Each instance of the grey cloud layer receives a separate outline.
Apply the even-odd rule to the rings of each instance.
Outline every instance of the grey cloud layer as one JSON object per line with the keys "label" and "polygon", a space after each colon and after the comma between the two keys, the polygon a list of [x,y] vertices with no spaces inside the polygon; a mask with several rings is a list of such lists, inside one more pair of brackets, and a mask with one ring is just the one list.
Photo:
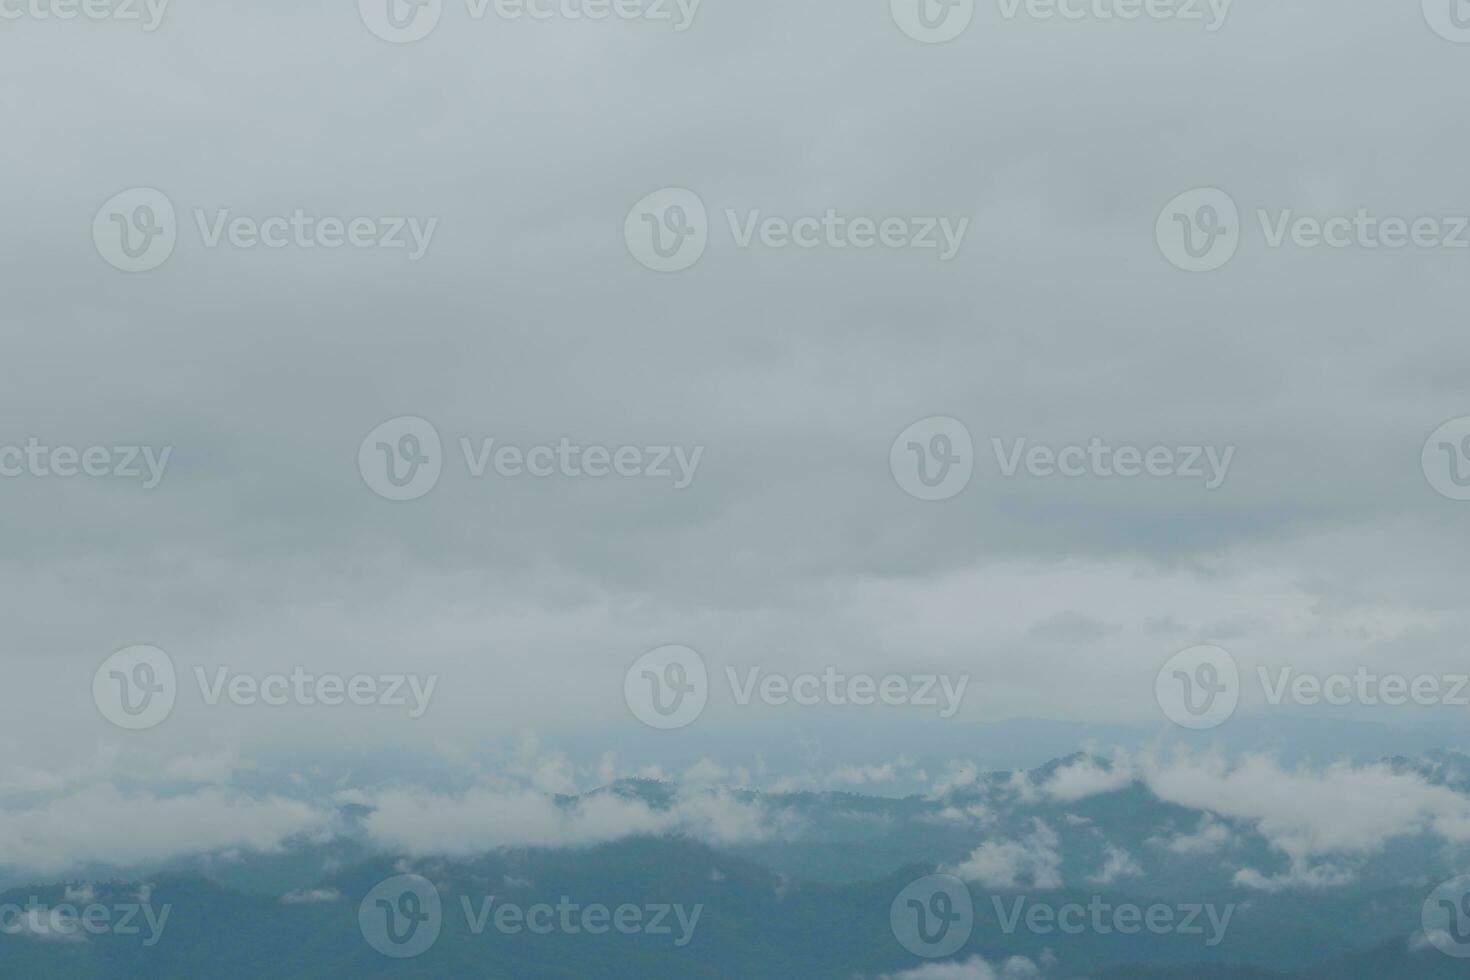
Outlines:
{"label": "grey cloud layer", "polygon": [[[1417,461],[1425,435],[1465,413],[1464,257],[1453,253],[1298,253],[1251,247],[1213,276],[1183,276],[1158,256],[1152,224],[1165,200],[1195,185],[1226,187],[1246,209],[1463,213],[1466,136],[1455,115],[1470,61],[1408,9],[1238,5],[1213,35],[1172,24],[1065,25],[1001,20],[984,3],[969,34],[942,48],[914,44],[895,30],[881,4],[827,3],[706,3],[686,33],[632,24],[487,23],[400,48],[374,39],[345,7],[175,5],[151,35],[22,22],[0,36],[7,187],[5,334],[10,372],[0,390],[0,444],[171,445],[168,477],[154,491],[93,481],[0,480],[8,651],[26,687],[0,691],[14,718],[72,711],[87,743],[99,734],[84,684],[96,662],[127,643],[158,643],[188,663],[366,661],[395,670],[433,670],[480,701],[444,704],[453,736],[537,724],[620,723],[619,674],[643,649],[676,640],[734,664],[764,657],[899,670],[970,668],[981,715],[1150,717],[1150,672],[1175,649],[1203,639],[1232,643],[1245,658],[1447,663],[1461,645],[1465,510],[1428,491]],[[445,479],[428,499],[394,506],[368,492],[353,466],[357,443],[377,423],[403,413],[517,444],[703,445],[698,481],[679,494],[633,482]],[[432,250],[412,265],[387,255],[180,249],[159,271],[124,277],[97,258],[86,231],[99,203],[136,184],[163,188],[183,212],[439,215]],[[954,262],[896,254],[740,250],[717,241],[694,270],[660,278],[630,260],[620,236],[627,207],[654,187],[694,187],[717,212],[965,214],[971,226]],[[887,473],[888,443],[913,420],[939,413],[966,420],[982,449],[994,438],[1045,444],[1213,444],[1239,447],[1218,491],[1176,481],[1011,480],[983,467],[967,493],[941,506],[917,506]],[[182,716],[177,724],[261,737],[268,716]]]}

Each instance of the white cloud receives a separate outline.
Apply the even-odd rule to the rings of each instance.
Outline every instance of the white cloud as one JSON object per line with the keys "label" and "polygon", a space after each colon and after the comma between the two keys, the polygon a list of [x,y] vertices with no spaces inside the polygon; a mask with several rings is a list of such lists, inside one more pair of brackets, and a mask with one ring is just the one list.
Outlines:
{"label": "white cloud", "polygon": [[1108,842],[1104,863],[1100,870],[1088,878],[1090,882],[1101,885],[1111,884],[1123,878],[1138,877],[1143,874],[1143,870],[1136,860],[1126,851]]}
{"label": "white cloud", "polygon": [[83,883],[77,886],[67,885],[64,890],[64,902],[71,904],[84,905],[94,903],[96,899],[96,891],[91,883]]}
{"label": "white cloud", "polygon": [[148,792],[125,793],[110,785],[98,785],[27,808],[0,810],[0,840],[6,841],[5,865],[40,872],[61,872],[87,862],[104,862],[123,866],[236,847],[262,852],[277,851],[287,838],[326,827],[331,815],[306,803],[274,797],[253,799],[215,787],[184,795],[161,796]]}
{"label": "white cloud", "polygon": [[953,760],[946,764],[943,774],[936,777],[930,793],[935,798],[941,798],[960,789],[967,788],[975,784],[978,778],[979,767],[973,763]]}
{"label": "white cloud", "polygon": [[1036,802],[1040,799],[1040,793],[1029,772],[1021,770],[1017,770],[1011,774],[1003,786],[1013,795],[1017,802],[1028,804]]}
{"label": "white cloud", "polygon": [[1235,835],[1229,827],[1210,813],[1205,813],[1200,819],[1196,829],[1193,833],[1176,835],[1172,838],[1156,835],[1149,838],[1149,843],[1179,855],[1188,856],[1203,856],[1213,854],[1237,843]]}
{"label": "white cloud", "polygon": [[506,769],[508,775],[520,778],[542,793],[549,794],[575,795],[578,791],[577,769],[563,752],[554,750],[544,751],[536,735],[525,731],[518,737],[514,761]]}
{"label": "white cloud", "polygon": [[669,810],[656,810],[643,801],[610,794],[590,795],[562,808],[546,795],[530,790],[479,789],[450,797],[409,789],[392,789],[372,795],[373,812],[363,822],[369,834],[382,846],[415,854],[465,856],[507,846],[571,846],[611,841],[637,835],[676,833],[719,844],[765,839],[777,825],[765,808],[722,792],[699,792],[680,797]]}
{"label": "white cloud", "polygon": [[835,783],[855,785],[891,783],[897,778],[897,771],[893,762],[874,766],[842,766],[834,772],[832,778]]}
{"label": "white cloud", "polygon": [[227,783],[241,764],[238,749],[230,747],[211,754],[176,757],[166,764],[162,773],[163,779],[170,781],[201,783]]}
{"label": "white cloud", "polygon": [[725,780],[729,774],[724,768],[708,758],[701,758],[697,763],[685,772],[682,781],[686,783],[715,783]]}
{"label": "white cloud", "polygon": [[998,967],[994,967],[978,956],[962,961],[954,961],[924,964],[916,968],[895,974],[885,974],[878,980],[1030,980],[1041,976],[1041,972],[1034,962],[1023,957],[1012,957]]}
{"label": "white cloud", "polygon": [[291,892],[282,896],[280,900],[283,904],[316,904],[336,902],[341,898],[340,892],[334,888],[322,888],[320,889],[300,890]]}
{"label": "white cloud", "polygon": [[360,789],[354,788],[346,788],[334,792],[331,797],[332,801],[339,805],[350,805],[365,806],[370,804],[371,800],[367,793]]}
{"label": "white cloud", "polygon": [[86,941],[82,923],[74,916],[66,914],[56,909],[38,908],[27,908],[8,922],[3,934],[26,936],[45,942],[79,943]]}
{"label": "white cloud", "polygon": [[1455,843],[1470,840],[1470,800],[1446,787],[1433,785],[1415,773],[1395,772],[1388,764],[1355,765],[1339,762],[1316,771],[1303,768],[1288,769],[1266,755],[1249,755],[1230,765],[1216,755],[1178,756],[1167,762],[1145,764],[1145,779],[1159,799],[1252,823],[1272,845],[1303,865],[1311,858],[1335,854],[1366,855],[1377,852],[1392,838],[1429,832]]}
{"label": "white cloud", "polygon": [[1254,869],[1242,868],[1235,873],[1232,880],[1237,886],[1271,892],[1278,892],[1290,890],[1320,890],[1338,887],[1351,883],[1358,877],[1352,870],[1331,864],[1323,864],[1312,866],[1294,860],[1288,872],[1275,875],[1267,875]]}
{"label": "white cloud", "polygon": [[1106,768],[1101,766],[1092,757],[1085,757],[1068,765],[1058,768],[1041,789],[1051,799],[1063,802],[1072,802],[1089,797],[1113,792],[1125,788],[1136,779],[1124,756]]}
{"label": "white cloud", "polygon": [[995,817],[991,810],[983,804],[972,804],[964,807],[947,806],[932,814],[926,815],[924,819],[942,823],[949,823],[963,825],[983,825],[993,822]]}
{"label": "white cloud", "polygon": [[1042,889],[1061,888],[1063,883],[1060,871],[1061,858],[1057,834],[1040,820],[1034,820],[1032,832],[1019,841],[987,841],[974,851],[965,861],[949,870],[963,880],[976,882],[987,888],[1004,889],[1027,887]]}

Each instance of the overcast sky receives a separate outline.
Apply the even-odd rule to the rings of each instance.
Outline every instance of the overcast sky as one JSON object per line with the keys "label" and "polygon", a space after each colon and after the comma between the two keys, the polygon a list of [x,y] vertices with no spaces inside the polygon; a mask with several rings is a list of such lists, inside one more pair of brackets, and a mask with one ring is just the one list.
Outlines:
{"label": "overcast sky", "polygon": [[[739,730],[792,712],[733,704],[724,668],[970,676],[957,723],[1019,718],[1156,725],[1155,673],[1178,650],[1216,643],[1249,670],[1463,672],[1469,504],[1435,492],[1420,460],[1425,441],[1444,422],[1467,416],[1466,248],[1272,248],[1256,212],[1443,219],[1470,214],[1461,108],[1470,48],[1437,35],[1415,4],[1235,3],[1224,24],[1039,20],[981,2],[967,31],[943,45],[907,37],[884,2],[705,0],[685,31],[659,21],[479,20],[447,0],[437,30],[409,45],[377,38],[352,3],[223,5],[174,0],[153,32],[123,21],[0,20],[5,368],[0,391],[0,446],[170,447],[163,479],[0,477],[0,594],[5,612],[0,710],[21,740],[0,762],[0,794],[42,770],[95,772],[120,755],[245,761],[258,751],[330,746],[371,758],[405,745],[464,755],[497,738],[647,735],[624,701],[624,673],[647,650],[675,643],[700,651],[717,681],[701,724]],[[426,712],[203,704],[193,668],[259,676],[300,666],[315,673],[437,675]],[[470,476],[459,439],[517,446],[678,447],[702,452],[692,479]],[[992,440],[1013,445],[1234,448],[1223,479],[1003,476]],[[725,214],[967,220],[959,249],[740,247]],[[313,218],[437,221],[425,249],[208,246],[221,210],[259,221],[300,211]],[[166,723],[139,733],[115,728],[93,704],[92,675],[111,653],[140,643],[164,649],[179,668],[179,703]],[[1205,274],[1176,269],[1155,235],[1165,205],[1192,188],[1221,188],[1239,208],[1239,252]],[[114,194],[157,188],[177,210],[175,251],[153,271],[121,272],[100,255],[92,225]],[[889,465],[895,438],[928,417],[958,419],[973,439],[973,478],[957,495],[931,503],[907,493]],[[707,251],[690,269],[645,269],[624,235],[634,203],[665,187],[691,190],[708,210]],[[428,420],[443,442],[438,485],[416,500],[385,500],[358,468],[362,441],[387,419]]]}

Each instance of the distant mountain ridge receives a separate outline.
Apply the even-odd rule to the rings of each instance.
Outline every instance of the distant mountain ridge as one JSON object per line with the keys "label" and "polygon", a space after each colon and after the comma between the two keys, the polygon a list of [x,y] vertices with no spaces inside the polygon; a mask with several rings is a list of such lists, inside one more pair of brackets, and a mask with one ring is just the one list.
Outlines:
{"label": "distant mountain ridge", "polygon": [[[1247,864],[1273,873],[1288,868],[1287,858],[1254,823],[1167,802],[1105,758],[1078,753],[1030,770],[955,775],[955,785],[940,795],[888,798],[841,792],[717,791],[647,779],[618,781],[585,794],[556,797],[558,807],[571,812],[611,797],[664,812],[699,794],[767,814],[770,832],[756,838],[711,843],[669,832],[577,846],[496,848],[469,858],[380,852],[367,835],[371,806],[343,804],[339,831],[332,839],[294,841],[285,854],[204,855],[124,881],[97,877],[0,892],[0,903],[61,905],[72,892],[89,888],[104,902],[142,893],[172,909],[163,940],[150,948],[116,934],[62,940],[0,934],[0,977],[84,980],[389,977],[442,978],[706,978],[851,980],[901,974],[923,963],[899,944],[890,925],[890,906],[908,884],[939,871],[964,874],[975,910],[973,933],[947,960],[1025,958],[1039,980],[1299,980],[1470,977],[1470,961],[1452,959],[1416,940],[1421,906],[1431,886],[1455,873],[1442,842],[1409,833],[1362,859],[1352,880],[1333,887],[1264,889],[1239,885],[1234,870]],[[691,942],[682,947],[650,935],[474,934],[464,914],[487,903],[554,904],[566,897],[580,904],[675,904],[703,910]],[[1004,924],[1014,909],[1084,907],[1094,902],[1142,907],[1211,905],[1230,912],[1228,931],[1213,947],[1196,935],[1039,932]],[[444,931],[427,953],[403,962],[384,957],[366,942],[358,922],[359,906],[379,882],[407,873],[431,880],[444,905]],[[1384,760],[1388,769],[1463,793],[1470,758],[1444,751],[1421,758]]]}

